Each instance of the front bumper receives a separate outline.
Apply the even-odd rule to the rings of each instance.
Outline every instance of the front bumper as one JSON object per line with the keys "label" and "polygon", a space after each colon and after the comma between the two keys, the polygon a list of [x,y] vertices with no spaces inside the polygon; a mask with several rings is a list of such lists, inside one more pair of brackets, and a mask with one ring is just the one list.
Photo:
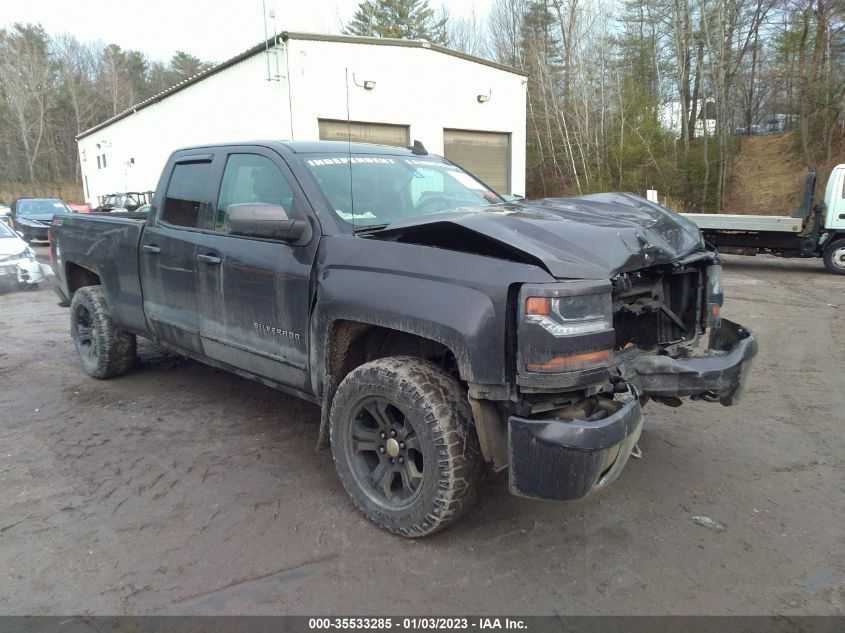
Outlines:
{"label": "front bumper", "polygon": [[511,494],[533,498],[562,501],[583,497],[609,485],[619,476],[638,440],[642,429],[642,412],[638,399],[631,397],[628,402],[610,401],[618,404],[618,409],[599,421],[551,418],[545,419],[527,419],[511,415],[508,421],[509,486]]}
{"label": "front bumper", "polygon": [[602,401],[614,409],[600,420],[555,418],[533,419],[511,416],[508,420],[509,487],[512,494],[533,498],[561,501],[587,496],[607,486],[619,476],[638,440],[642,429],[642,412],[639,396],[665,397],[694,396],[729,406],[737,403],[748,385],[752,363],[757,351],[757,339],[752,331],[728,320],[722,320],[721,328],[711,333],[709,349],[704,355],[673,358],[669,356],[639,356],[623,363],[616,370],[632,391],[625,400]]}
{"label": "front bumper", "polygon": [[743,395],[749,383],[753,360],[758,350],[757,338],[753,331],[729,320],[723,319],[719,328],[711,332],[708,350],[704,355],[674,358],[669,356],[639,356],[618,366],[619,375],[640,394],[656,397],[674,397],[685,396],[702,397],[729,406],[737,404]]}
{"label": "front bumper", "polygon": [[17,258],[0,262],[0,288],[4,290],[9,290],[15,287],[34,286],[45,280],[51,273],[48,267],[26,257]]}
{"label": "front bumper", "polygon": [[28,242],[36,241],[41,242],[48,242],[48,233],[51,226],[18,223],[15,229],[23,234],[23,239]]}

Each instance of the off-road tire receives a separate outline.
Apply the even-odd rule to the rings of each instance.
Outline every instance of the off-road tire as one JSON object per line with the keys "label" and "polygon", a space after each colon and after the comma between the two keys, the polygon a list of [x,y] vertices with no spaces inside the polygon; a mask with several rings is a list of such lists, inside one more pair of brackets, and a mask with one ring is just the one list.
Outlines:
{"label": "off-road tire", "polygon": [[[845,274],[845,267],[839,258],[842,256],[842,253],[845,248],[845,239],[839,238],[828,244],[824,251],[823,256],[824,263],[829,272],[841,275]],[[837,261],[834,261],[834,255],[837,255]]]}
{"label": "off-road tire", "polygon": [[[100,286],[88,286],[80,288],[74,293],[70,308],[71,320],[71,333],[84,370],[91,376],[98,379],[107,379],[122,375],[131,369],[136,361],[136,336],[116,328],[108,311]],[[87,338],[84,323],[87,319],[91,325]]]}
{"label": "off-road tire", "polygon": [[[353,370],[339,385],[331,406],[330,421],[330,438],[333,457],[340,480],[355,504],[368,519],[392,533],[407,537],[422,537],[441,530],[467,510],[474,501],[482,474],[482,464],[478,439],[471,425],[472,415],[465,390],[455,379],[430,362],[412,356],[396,356],[371,361]],[[374,399],[379,402],[386,401],[404,415],[404,424],[409,424],[417,441],[423,462],[422,479],[414,495],[401,507],[391,507],[389,498],[376,491],[376,486],[361,475],[360,453],[356,452],[351,434],[360,406]]]}

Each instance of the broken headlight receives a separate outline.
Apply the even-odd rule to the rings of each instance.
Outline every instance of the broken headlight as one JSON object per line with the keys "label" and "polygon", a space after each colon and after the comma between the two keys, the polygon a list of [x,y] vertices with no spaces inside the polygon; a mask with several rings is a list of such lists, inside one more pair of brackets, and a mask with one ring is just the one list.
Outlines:
{"label": "broken headlight", "polygon": [[724,296],[722,286],[722,267],[718,263],[707,267],[707,326],[711,328],[719,328],[721,322],[720,311],[724,300]]}
{"label": "broken headlight", "polygon": [[613,324],[611,285],[609,281],[575,281],[522,287],[520,297],[519,353],[521,369],[530,372],[554,373],[584,369],[606,365],[611,356],[615,339]]}
{"label": "broken headlight", "polygon": [[7,255],[0,255],[0,261],[10,261],[27,258],[31,261],[35,261],[35,255],[29,247],[28,247],[18,253]]}

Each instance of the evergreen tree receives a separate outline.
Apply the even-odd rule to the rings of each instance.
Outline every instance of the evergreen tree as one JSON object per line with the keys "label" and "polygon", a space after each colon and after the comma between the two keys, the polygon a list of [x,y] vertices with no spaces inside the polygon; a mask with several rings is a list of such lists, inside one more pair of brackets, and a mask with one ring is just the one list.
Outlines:
{"label": "evergreen tree", "polygon": [[358,7],[355,13],[344,29],[345,34],[355,35],[404,39],[423,39],[445,45],[446,37],[446,17],[437,19],[427,0],[364,0]]}

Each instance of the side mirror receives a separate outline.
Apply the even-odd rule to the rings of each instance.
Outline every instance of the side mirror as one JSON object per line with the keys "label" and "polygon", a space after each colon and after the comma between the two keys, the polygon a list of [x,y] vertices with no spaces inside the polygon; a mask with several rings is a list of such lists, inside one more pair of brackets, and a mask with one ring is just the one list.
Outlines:
{"label": "side mirror", "polygon": [[15,231],[18,236],[23,239],[24,237],[24,233],[20,231]]}
{"label": "side mirror", "polygon": [[283,240],[289,242],[294,242],[300,239],[307,228],[307,221],[301,220],[289,219],[283,207],[279,205],[263,203],[243,203],[230,205],[226,211],[225,224],[226,231],[232,234],[253,237]]}

